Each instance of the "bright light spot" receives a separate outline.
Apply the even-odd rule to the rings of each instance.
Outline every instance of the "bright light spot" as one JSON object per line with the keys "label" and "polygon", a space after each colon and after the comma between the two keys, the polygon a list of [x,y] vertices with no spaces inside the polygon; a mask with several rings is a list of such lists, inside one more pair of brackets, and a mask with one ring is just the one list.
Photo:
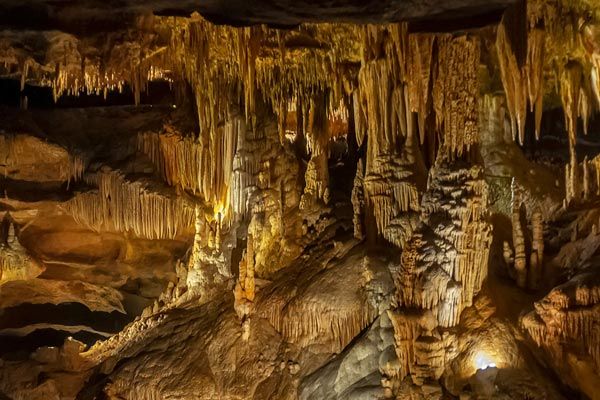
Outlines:
{"label": "bright light spot", "polygon": [[224,211],[225,207],[222,204],[218,203],[216,204],[215,204],[213,208],[214,214],[214,219],[220,224],[221,224],[223,216],[224,216]]}
{"label": "bright light spot", "polygon": [[487,354],[483,352],[478,352],[475,357],[475,366],[477,370],[484,370],[490,367],[495,368],[496,366],[495,360],[494,360]]}

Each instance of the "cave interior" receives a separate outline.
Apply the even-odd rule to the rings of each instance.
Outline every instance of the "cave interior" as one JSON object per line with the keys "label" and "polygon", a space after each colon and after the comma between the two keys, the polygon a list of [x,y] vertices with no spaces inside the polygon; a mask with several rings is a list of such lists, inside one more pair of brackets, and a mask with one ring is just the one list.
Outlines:
{"label": "cave interior", "polygon": [[0,400],[169,400],[208,399],[301,400],[600,399],[600,41],[600,2],[596,0],[249,0],[2,0],[0,6]]}

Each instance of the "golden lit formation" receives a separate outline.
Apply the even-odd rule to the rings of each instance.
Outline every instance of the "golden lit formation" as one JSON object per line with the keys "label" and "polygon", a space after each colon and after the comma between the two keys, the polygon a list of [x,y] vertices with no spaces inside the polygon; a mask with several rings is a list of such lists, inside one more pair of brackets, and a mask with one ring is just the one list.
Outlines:
{"label": "golden lit formation", "polygon": [[197,5],[122,0],[110,25],[104,10],[87,0],[57,11],[57,2],[26,0],[19,8],[7,0],[12,22],[0,17],[0,360],[0,399],[23,400],[119,399],[144,400],[169,399],[400,399],[600,399],[600,123],[600,3],[594,0],[432,1],[417,7],[424,15],[411,19],[402,1],[365,1],[357,17],[355,2],[256,1],[246,4],[199,1]]}

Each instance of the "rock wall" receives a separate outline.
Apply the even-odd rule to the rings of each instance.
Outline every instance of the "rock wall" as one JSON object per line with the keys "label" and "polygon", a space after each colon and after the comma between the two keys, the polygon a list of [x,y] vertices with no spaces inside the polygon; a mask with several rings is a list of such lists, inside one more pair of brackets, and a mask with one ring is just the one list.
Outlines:
{"label": "rock wall", "polygon": [[[285,26],[249,24],[274,15],[248,14],[245,27],[214,23],[197,13],[176,16],[139,14],[143,6],[128,8],[112,29],[77,30],[56,16],[57,29],[19,30],[12,26],[0,33],[0,74],[9,89],[1,96],[0,176],[0,398],[19,399],[446,399],[540,399],[597,398],[600,364],[598,250],[599,143],[593,112],[600,106],[598,83],[597,5],[582,1],[532,0],[487,8],[482,23],[450,14],[441,19],[395,22],[406,5],[387,2],[385,17],[365,7],[364,25],[338,21],[356,18],[354,2],[326,22],[314,23],[312,15],[292,13]],[[449,2],[452,9],[470,2]],[[311,21],[287,27],[299,18]]]}

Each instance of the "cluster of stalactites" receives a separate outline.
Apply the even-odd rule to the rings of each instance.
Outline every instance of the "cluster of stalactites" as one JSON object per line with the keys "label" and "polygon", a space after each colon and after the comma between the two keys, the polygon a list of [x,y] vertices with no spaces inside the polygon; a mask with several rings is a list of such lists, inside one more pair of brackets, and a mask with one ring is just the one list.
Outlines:
{"label": "cluster of stalactites", "polygon": [[[230,173],[236,144],[223,130],[223,126],[229,119],[230,104],[235,104],[234,100],[236,96],[234,84],[240,73],[235,50],[236,32],[233,28],[213,26],[199,17],[195,16],[184,23],[175,21],[171,26],[171,40],[168,50],[170,62],[174,72],[180,79],[189,83],[194,94],[200,131],[197,140],[190,148],[182,144],[170,147],[163,156],[166,165],[178,161],[166,154],[172,151],[187,153],[186,161],[180,163],[185,163],[187,167],[164,170],[164,174],[178,174],[187,173],[188,177],[184,179],[180,178],[181,182],[189,183],[191,191],[198,192],[208,201],[217,203],[226,197],[222,192],[224,186],[222,173],[227,168]],[[221,63],[215,63],[216,54],[220,51],[231,52],[230,57]],[[154,159],[155,163],[160,164],[159,159]],[[166,179],[173,181],[174,176]],[[226,167],[222,161],[228,161]]]}
{"label": "cluster of stalactites", "polygon": [[334,339],[329,343],[330,349],[333,353],[339,353],[364,329],[376,318],[377,314],[370,305],[366,304],[346,309],[333,309],[327,305],[317,303],[301,304],[294,302],[281,309],[277,307],[268,316],[270,323],[282,334],[286,341],[304,346],[313,343],[323,341],[323,337]]}
{"label": "cluster of stalactites", "polygon": [[[270,106],[278,117],[281,141],[285,135],[285,126],[289,104],[298,100],[304,104],[309,104],[312,97],[317,93],[329,90],[332,94],[328,110],[332,110],[340,101],[349,84],[339,66],[345,61],[338,46],[333,42],[329,48],[319,47],[287,50],[285,44],[286,36],[302,36],[304,26],[289,32],[258,26],[239,28],[213,25],[196,14],[190,19],[175,19],[175,23],[169,25],[172,31],[169,49],[171,68],[177,76],[190,83],[196,98],[201,135],[206,131],[213,135],[218,126],[226,117],[230,103],[243,106],[247,121],[254,128],[256,105],[259,100]],[[323,32],[336,31],[326,23]],[[308,113],[303,113],[305,127],[308,123]],[[351,34],[353,30],[345,29],[346,33]]]}
{"label": "cluster of stalactites", "polygon": [[[331,96],[324,96],[328,89],[322,86],[318,92],[310,82],[287,82],[293,90],[286,89],[284,94],[282,82],[270,88],[263,79],[271,82],[273,71],[287,70],[287,63],[268,64],[269,57],[258,57],[263,43],[274,33],[265,27],[237,28],[215,26],[198,18],[174,29],[171,51],[183,78],[190,82],[196,97],[200,127],[197,150],[188,149],[182,145],[180,153],[189,152],[189,159],[198,158],[197,171],[190,171],[193,175],[191,181],[194,190],[198,187],[205,200],[226,209],[232,203],[236,218],[245,216],[248,210],[246,188],[257,184],[255,174],[261,167],[244,149],[236,155],[237,140],[241,140],[239,133],[229,138],[227,130],[231,119],[232,109],[243,102],[249,131],[260,131],[257,107],[258,103],[271,107],[279,119],[279,140],[283,141],[288,99],[301,99],[299,103],[310,107],[308,112],[302,112],[304,126],[308,129],[309,147],[312,153],[307,175],[309,179],[308,191],[314,194],[316,199],[328,200],[327,145],[330,138],[327,126],[328,114],[331,110]],[[282,58],[287,57],[282,44],[279,48]],[[238,118],[233,121],[239,129],[242,125]],[[147,149],[146,153],[157,154],[157,150]],[[313,100],[320,95],[324,101]],[[149,141],[149,146],[157,147]],[[281,35],[276,36],[281,41]],[[195,178],[196,172],[200,178]]]}
{"label": "cluster of stalactites", "polygon": [[478,124],[479,108],[478,102],[479,96],[479,83],[478,76],[480,57],[480,47],[479,38],[472,36],[466,36],[452,37],[447,35],[438,39],[438,68],[436,78],[433,84],[432,99],[435,112],[437,130],[443,123],[443,143],[444,153],[452,158],[456,155],[460,156],[479,140]]}
{"label": "cluster of stalactites", "polygon": [[[540,126],[543,109],[544,85],[544,66],[552,63],[556,68],[556,89],[561,99],[568,139],[570,159],[565,171],[565,205],[591,194],[590,187],[589,174],[582,180],[582,173],[589,173],[588,168],[577,162],[576,145],[579,118],[583,123],[583,133],[587,134],[589,120],[594,110],[594,101],[600,107],[599,59],[595,35],[595,27],[587,23],[579,26],[583,22],[574,23],[574,19],[562,18],[560,14],[574,16],[573,11],[553,3],[540,1],[529,1],[526,8],[516,6],[509,9],[505,14],[497,30],[496,46],[502,80],[511,121],[513,137],[518,135],[519,141],[523,145],[525,130],[525,122],[528,104],[535,117],[535,130],[536,138],[540,138]],[[552,47],[554,52],[546,52],[546,47]]]}
{"label": "cluster of stalactites", "polygon": [[[358,86],[353,96],[353,103],[356,135],[359,146],[369,135],[366,170],[370,169],[370,161],[378,155],[392,152],[398,148],[407,136],[414,134],[413,121],[408,100],[408,91],[405,84],[405,72],[406,68],[404,60],[405,46],[407,39],[406,28],[402,25],[391,25],[389,29],[389,39],[385,40],[388,31],[385,27],[367,26],[365,29],[363,49],[363,60],[358,76]],[[383,47],[383,51],[376,51]]]}
{"label": "cluster of stalactites", "polygon": [[595,171],[595,166],[594,162],[590,163],[586,158],[582,164],[578,163],[576,151],[577,121],[580,116],[584,122],[584,133],[587,133],[587,121],[591,113],[591,97],[589,91],[589,86],[584,78],[583,67],[576,61],[570,61],[563,69],[560,76],[561,101],[562,101],[569,141],[569,153],[570,157],[569,162],[565,167],[565,204],[567,205],[571,202],[589,198],[592,194],[592,187],[597,186],[597,178],[594,176],[590,176],[590,169]]}
{"label": "cluster of stalactites", "polygon": [[[369,155],[373,156],[402,144],[404,138],[414,135],[418,126],[421,144],[429,136],[433,142],[436,131],[442,138],[442,147],[449,157],[459,156],[472,145],[478,142],[478,110],[480,46],[479,38],[471,35],[429,34],[408,34],[404,23],[379,27],[369,26],[365,28],[362,66],[358,78],[358,87],[354,96],[354,111],[357,137],[359,144],[364,140],[365,134],[369,134]],[[435,123],[429,121],[434,117]]]}
{"label": "cluster of stalactites", "polygon": [[579,117],[583,123],[583,132],[587,134],[589,120],[595,108],[600,107],[600,79],[598,79],[600,67],[594,24],[584,23],[569,6],[548,2],[531,0],[526,3],[526,7],[512,6],[505,14],[497,30],[496,47],[503,86],[511,121],[513,137],[523,144],[525,133],[525,123],[528,105],[535,118],[535,135],[539,140],[544,96],[544,69],[555,68],[556,89],[561,99],[569,142],[570,161],[567,167],[566,194],[566,201],[578,200],[581,190],[578,186],[580,179],[575,148]]}
{"label": "cluster of stalactites", "polygon": [[535,135],[539,140],[542,113],[543,109],[544,83],[543,78],[545,43],[545,32],[541,27],[537,17],[532,16],[528,19],[525,10],[515,6],[506,12],[497,29],[496,46],[501,76],[507,102],[507,106],[511,121],[511,128],[514,140],[518,134],[519,144],[524,144],[525,124],[528,102],[530,110],[535,116]]}
{"label": "cluster of stalactites", "polygon": [[4,68],[8,71],[15,67],[21,72],[21,91],[31,79],[41,85],[51,87],[55,101],[64,94],[77,96],[83,93],[107,96],[110,91],[123,91],[127,84],[134,94],[135,103],[139,104],[142,92],[147,90],[148,82],[155,80],[163,80],[170,81],[164,58],[166,47],[157,47],[153,42],[154,36],[141,31],[130,41],[109,41],[109,45],[103,48],[99,56],[89,57],[83,51],[88,49],[73,36],[57,32],[47,32],[48,45],[45,65],[32,57],[6,54],[0,55],[4,60]]}
{"label": "cluster of stalactites", "polygon": [[[30,160],[32,147],[28,142],[26,136],[22,135],[0,135],[0,158],[2,161],[5,177],[9,170],[19,165],[21,160]],[[72,181],[77,181],[82,178],[86,168],[86,163],[84,158],[79,155],[68,153],[68,157],[65,157],[64,161],[59,163],[57,172],[60,179],[69,183]],[[62,152],[67,153],[65,150],[61,149]]]}
{"label": "cluster of stalactites", "polygon": [[242,119],[234,116],[225,121],[217,130],[215,135],[202,135],[198,138],[186,137],[171,133],[148,133],[140,134],[137,139],[138,150],[150,158],[157,168],[159,172],[169,185],[178,186],[199,196],[205,201],[215,206],[215,212],[220,212],[224,218],[229,210],[230,197],[230,189],[238,140],[245,132],[245,125]]}
{"label": "cluster of stalactites", "polygon": [[154,239],[171,239],[190,230],[193,225],[194,210],[183,197],[170,196],[154,191],[146,184],[140,181],[130,181],[117,171],[108,171],[87,177],[87,182],[98,187],[98,190],[78,194],[65,205],[66,209],[78,222],[97,230],[104,230],[122,232],[130,232],[139,237]]}
{"label": "cluster of stalactites", "polygon": [[353,108],[357,141],[360,146],[368,135],[364,177],[361,181],[366,209],[374,215],[377,232],[400,246],[412,230],[412,218],[405,219],[402,213],[419,211],[419,170],[424,168],[417,142],[427,143],[434,159],[438,148],[446,160],[460,157],[479,141],[478,114],[480,46],[479,38],[471,35],[429,34],[408,34],[404,23],[385,26],[368,26],[364,28],[362,65],[358,75],[358,85],[353,95]]}

